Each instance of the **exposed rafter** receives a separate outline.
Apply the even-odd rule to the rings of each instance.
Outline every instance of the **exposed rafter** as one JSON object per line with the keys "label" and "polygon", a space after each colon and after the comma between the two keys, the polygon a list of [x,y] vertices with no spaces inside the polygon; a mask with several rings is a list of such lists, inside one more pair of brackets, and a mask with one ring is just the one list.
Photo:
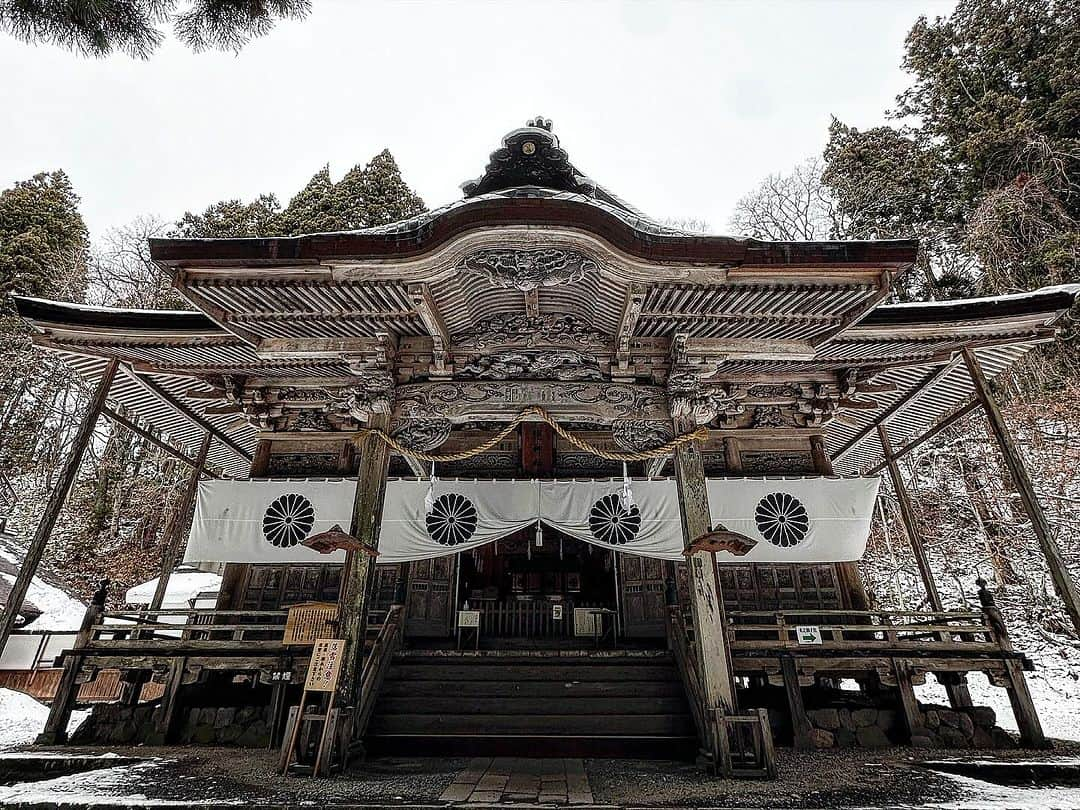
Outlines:
{"label": "exposed rafter", "polygon": [[627,289],[616,337],[615,373],[624,374],[629,371],[630,349],[630,343],[641,315],[647,290],[646,284],[631,283]]}
{"label": "exposed rafter", "polygon": [[415,284],[409,286],[408,291],[415,310],[422,321],[433,342],[432,353],[432,373],[437,376],[443,376],[448,374],[447,363],[448,353],[450,349],[450,338],[442,316],[427,284]]}

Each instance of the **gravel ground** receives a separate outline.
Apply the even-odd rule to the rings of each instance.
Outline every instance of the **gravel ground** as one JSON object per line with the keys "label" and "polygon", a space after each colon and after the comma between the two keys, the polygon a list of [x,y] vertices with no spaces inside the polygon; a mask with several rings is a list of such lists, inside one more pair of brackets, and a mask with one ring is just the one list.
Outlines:
{"label": "gravel ground", "polygon": [[1080,756],[1080,743],[1059,742],[1053,751],[998,751],[966,752],[954,750],[920,751],[901,747],[873,750],[841,749],[800,753],[786,748],[777,749],[778,780],[772,781],[714,779],[706,776],[693,764],[637,760],[587,760],[586,768],[596,803],[623,806],[717,806],[747,808],[813,808],[923,806],[932,803],[965,800],[971,794],[955,779],[917,765],[921,761],[962,758],[969,759],[1022,760]]}
{"label": "gravel ground", "polygon": [[[728,781],[709,777],[689,762],[595,759],[585,761],[596,805],[633,807],[710,806],[753,808],[916,807],[946,802],[979,808],[979,782],[947,776],[919,765],[921,761],[939,759],[1030,760],[1080,757],[1080,743],[1059,743],[1053,751],[963,752],[894,748],[869,751],[852,749],[803,753],[778,749],[779,777],[775,782],[748,780]],[[345,776],[330,778],[285,778],[276,773],[276,751],[224,748],[176,747],[153,748],[138,746],[107,749],[119,755],[146,758],[143,763],[0,789],[0,804],[24,802],[32,806],[83,805],[112,797],[153,801],[321,806],[348,803],[388,806],[434,803],[468,762],[467,758],[378,758],[357,765]],[[104,748],[57,748],[57,754],[101,754]]]}

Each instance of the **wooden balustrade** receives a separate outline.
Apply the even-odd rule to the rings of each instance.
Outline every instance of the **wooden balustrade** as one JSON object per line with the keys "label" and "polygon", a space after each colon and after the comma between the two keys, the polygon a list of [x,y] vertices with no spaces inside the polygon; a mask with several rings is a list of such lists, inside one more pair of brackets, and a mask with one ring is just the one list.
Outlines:
{"label": "wooden balustrade", "polygon": [[[1001,640],[984,612],[890,612],[809,609],[777,611],[729,611],[728,639],[733,650],[767,650],[787,649],[848,651],[882,649],[933,651],[953,651],[959,649],[971,652],[988,652],[1001,650]],[[815,626],[822,636],[820,645],[799,642],[797,627]]]}
{"label": "wooden balustrade", "polygon": [[559,638],[572,636],[574,631],[572,606],[564,603],[564,617],[561,621],[553,619],[551,602],[541,601],[514,600],[503,602],[482,602],[477,607],[481,613],[481,636],[485,638],[499,637],[506,638]]}
{"label": "wooden balustrade", "polygon": [[687,696],[698,735],[700,745],[707,749],[712,741],[712,733],[710,728],[711,708],[706,705],[704,688],[698,668],[697,658],[691,644],[682,610],[678,605],[668,606],[665,616],[668,642]]}
{"label": "wooden balustrade", "polygon": [[[400,605],[392,605],[386,613],[385,619],[364,661],[360,678],[360,702],[353,719],[354,726],[352,733],[354,740],[362,737],[372,714],[379,691],[394,655],[400,646],[403,633],[404,619],[404,607]],[[371,619],[369,614],[369,627]]]}
{"label": "wooden balustrade", "polygon": [[85,647],[93,650],[114,647],[143,650],[182,647],[196,649],[234,649],[241,645],[247,648],[282,644],[287,611],[170,609],[159,610],[115,611],[104,612],[91,629],[91,636]]}

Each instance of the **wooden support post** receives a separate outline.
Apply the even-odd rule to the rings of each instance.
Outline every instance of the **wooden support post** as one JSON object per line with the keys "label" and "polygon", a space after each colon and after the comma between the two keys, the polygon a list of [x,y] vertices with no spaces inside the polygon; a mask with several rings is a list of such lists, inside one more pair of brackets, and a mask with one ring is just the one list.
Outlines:
{"label": "wooden support post", "polygon": [[889,472],[891,481],[900,507],[902,521],[919,570],[931,609],[936,612],[943,611],[943,604],[936,586],[907,490],[894,456],[890,440],[884,427],[879,424],[877,430]]}
{"label": "wooden support post", "polygon": [[787,699],[793,732],[793,743],[796,750],[809,750],[813,748],[811,736],[812,727],[805,709],[796,665],[793,657],[787,653],[779,656],[784,685]]}
{"label": "wooden support post", "polygon": [[[361,668],[367,629],[368,598],[375,569],[373,558],[366,554],[353,553],[349,555],[343,574],[339,604],[339,621],[345,644],[338,690],[337,704],[342,707],[354,707],[358,705]],[[360,461],[355,493],[350,534],[367,545],[377,549],[389,461],[389,448],[379,437],[368,433],[361,438],[358,446]],[[389,432],[390,414],[373,414],[368,421],[368,428]]]}
{"label": "wooden support post", "polygon": [[79,688],[78,678],[84,659],[81,652],[93,637],[95,625],[100,623],[106,601],[108,581],[106,579],[95,593],[85,613],[73,645],[73,653],[64,657],[63,670],[43,731],[36,739],[36,744],[47,745],[64,744],[67,740],[67,728]]}
{"label": "wooden support post", "polygon": [[164,539],[160,575],[149,607],[150,611],[160,610],[164,599],[171,574],[177,564],[181,546],[184,540],[195,502],[200,478],[204,468],[213,436],[210,432],[205,431],[187,485],[176,508],[170,532]]}
{"label": "wooden support post", "polygon": [[[849,607],[854,610],[865,611],[870,609],[870,601],[857,562],[853,561],[836,563],[836,569],[839,581]],[[809,440],[812,460],[816,474],[830,476],[835,475],[834,467],[826,449],[824,435],[812,435]]]}
{"label": "wooden support post", "polygon": [[81,461],[107,397],[119,366],[119,360],[114,359],[109,362],[103,373],[78,430],[34,535],[27,549],[0,618],[0,654],[4,650],[32,580],[36,574],[50,536],[77,475]]}
{"label": "wooden support post", "polygon": [[902,659],[893,659],[892,664],[898,690],[903,717],[909,738],[924,735],[923,729],[925,728],[924,720],[915,695],[908,662]]}
{"label": "wooden support post", "polygon": [[[728,639],[726,619],[714,556],[706,552],[696,552],[688,561],[695,646],[701,669],[703,691],[707,709],[721,708],[727,714],[735,713],[737,706]],[[686,442],[675,449],[674,462],[684,540],[687,545],[712,530],[701,451],[695,442]],[[676,435],[694,427],[676,423]]]}
{"label": "wooden support post", "polygon": [[1020,663],[1013,655],[1013,647],[1001,613],[996,604],[992,593],[987,589],[985,580],[980,577],[977,581],[979,599],[992,636],[1003,654],[1005,672],[1008,683],[1006,688],[1022,742],[1029,747],[1038,748],[1051,747],[1044,734]]}
{"label": "wooden support post", "polygon": [[178,702],[178,694],[183,681],[186,663],[186,658],[177,656],[170,661],[164,692],[159,705],[154,714],[154,724],[155,728],[152,738],[154,744],[163,745],[170,742],[170,737],[174,723],[174,719]]}
{"label": "wooden support post", "polygon": [[1051,527],[1039,502],[1022,456],[1016,446],[973,350],[965,346],[963,356],[975,388],[975,392],[983,407],[1013,482],[1017,489],[1049,568],[1055,589],[1062,600],[1078,636],[1080,636],[1080,597],[1053,535]]}

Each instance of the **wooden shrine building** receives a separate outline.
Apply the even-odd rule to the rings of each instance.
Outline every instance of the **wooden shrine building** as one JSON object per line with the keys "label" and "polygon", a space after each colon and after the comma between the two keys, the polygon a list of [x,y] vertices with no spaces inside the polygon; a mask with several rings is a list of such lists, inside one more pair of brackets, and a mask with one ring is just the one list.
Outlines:
{"label": "wooden shrine building", "polygon": [[[543,118],[510,132],[459,201],[386,227],[287,238],[151,240],[152,257],[195,309],[181,312],[115,310],[25,298],[16,301],[41,347],[57,352],[98,388],[88,423],[100,415],[152,437],[195,469],[182,506],[196,513],[185,560],[226,564],[216,610],[115,612],[93,607],[75,645],[63,658],[65,672],[43,741],[61,740],[76,684],[117,669],[129,687],[114,707],[97,707],[89,736],[261,744],[282,734],[286,707],[296,704],[311,648],[285,624],[290,606],[309,605],[321,630],[347,644],[337,698],[344,735],[378,749],[704,752],[722,765],[740,749],[740,724],[765,708],[777,738],[800,746],[898,741],[986,744],[997,738],[981,725],[962,742],[930,729],[911,688],[931,672],[948,687],[953,712],[973,714],[964,677],[978,671],[1009,691],[1025,742],[1044,742],[1022,673],[1029,662],[1012,647],[987,591],[981,612],[945,612],[913,522],[911,539],[928,594],[922,613],[881,612],[869,599],[858,570],[879,474],[923,440],[982,404],[1005,442],[1009,438],[985,382],[1053,333],[1080,288],[1062,287],[991,299],[885,305],[891,286],[916,260],[914,240],[780,243],[688,233],[651,220],[576,169]],[[848,700],[877,714],[879,735],[826,724],[820,711]],[[323,556],[303,544],[314,535],[350,540],[378,553]],[[162,566],[166,576],[180,559],[186,538],[175,532]],[[44,552],[55,513],[48,510],[28,560]],[[139,702],[146,681],[164,682],[153,702]],[[1065,574],[1058,589],[1075,610],[1075,590]],[[1014,452],[1009,467],[1024,491],[1026,474]],[[836,690],[840,678],[858,680],[862,692]],[[1043,541],[1053,570],[1053,540]]]}

